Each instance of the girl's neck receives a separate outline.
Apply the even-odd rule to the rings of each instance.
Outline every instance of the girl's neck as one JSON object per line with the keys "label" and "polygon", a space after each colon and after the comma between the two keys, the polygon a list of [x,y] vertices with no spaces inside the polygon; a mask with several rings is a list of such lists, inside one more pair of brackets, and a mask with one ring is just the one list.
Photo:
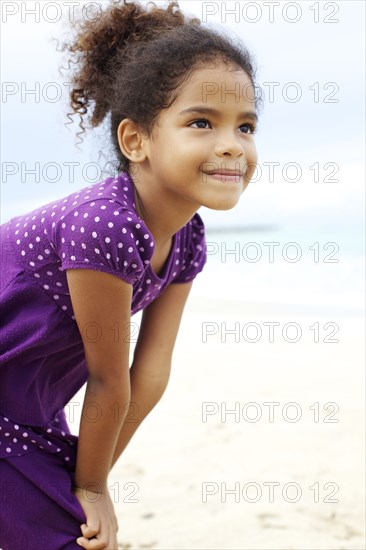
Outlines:
{"label": "girl's neck", "polygon": [[[163,205],[167,202],[163,199],[157,200],[139,191],[134,181],[133,189],[135,200],[135,206],[137,215],[142,219],[153,236],[155,245],[159,247],[163,247],[172,241],[172,236],[188,223],[198,208],[189,210],[185,215],[180,207],[171,208],[168,204],[164,210]],[[143,189],[147,189],[148,186],[144,186]]]}

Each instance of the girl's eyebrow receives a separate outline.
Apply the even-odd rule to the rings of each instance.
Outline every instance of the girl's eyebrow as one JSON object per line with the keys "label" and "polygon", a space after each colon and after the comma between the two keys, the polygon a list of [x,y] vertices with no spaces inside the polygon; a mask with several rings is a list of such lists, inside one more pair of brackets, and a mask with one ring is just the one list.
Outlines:
{"label": "girl's eyebrow", "polygon": [[[184,110],[179,113],[179,115],[183,115],[187,113],[193,113],[212,114],[217,116],[221,116],[221,112],[215,109],[206,107],[199,106],[195,106]],[[247,118],[251,119],[255,121],[258,121],[258,117],[255,111],[247,111],[238,114],[238,118]]]}

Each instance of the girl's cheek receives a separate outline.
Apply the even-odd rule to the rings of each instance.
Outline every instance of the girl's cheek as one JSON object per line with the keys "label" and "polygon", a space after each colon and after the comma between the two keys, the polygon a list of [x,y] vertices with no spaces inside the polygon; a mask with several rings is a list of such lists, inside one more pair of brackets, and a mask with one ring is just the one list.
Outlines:
{"label": "girl's cheek", "polygon": [[256,147],[254,143],[253,143],[249,151],[248,152],[248,161],[252,164],[256,164],[258,161],[258,155]]}
{"label": "girl's cheek", "polygon": [[249,182],[252,178],[254,175],[256,171],[258,158],[257,159],[257,155],[253,155],[250,159],[248,155],[248,167],[245,173],[245,179]]}

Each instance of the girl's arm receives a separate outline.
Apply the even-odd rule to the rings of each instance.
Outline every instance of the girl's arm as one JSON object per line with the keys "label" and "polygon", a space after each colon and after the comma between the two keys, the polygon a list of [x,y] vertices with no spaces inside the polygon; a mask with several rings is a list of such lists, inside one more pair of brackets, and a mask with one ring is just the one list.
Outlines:
{"label": "girl's arm", "polygon": [[[102,493],[106,491],[108,474],[117,440],[124,418],[123,414],[115,417],[112,404],[118,404],[120,411],[126,411],[130,398],[129,347],[129,334],[132,293],[132,285],[108,273],[87,269],[68,269],[66,273],[72,303],[76,320],[84,345],[86,363],[89,371],[89,375],[80,424],[75,480],[75,485],[80,488]],[[120,337],[115,339],[115,326],[119,328]]]}
{"label": "girl's arm", "polygon": [[[172,284],[162,294],[143,311],[138,340],[134,352],[134,357],[131,369],[131,401],[128,415],[123,424],[118,439],[112,462],[112,467],[125,448],[138,427],[162,396],[167,385],[169,377],[173,351],[183,311],[193,282],[188,283]],[[114,413],[118,413],[117,408]]]}

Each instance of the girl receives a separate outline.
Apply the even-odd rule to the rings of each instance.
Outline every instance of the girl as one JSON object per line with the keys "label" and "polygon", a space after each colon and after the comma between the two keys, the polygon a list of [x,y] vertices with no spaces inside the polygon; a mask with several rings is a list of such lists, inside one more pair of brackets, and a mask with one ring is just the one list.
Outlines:
{"label": "girl", "polygon": [[[80,127],[93,102],[91,126],[98,126],[110,113],[111,137],[120,162],[117,176],[82,189],[22,216],[15,217],[1,226],[1,255],[0,444],[2,493],[0,529],[1,550],[69,550],[81,547],[92,550],[117,548],[117,521],[107,485],[108,474],[137,428],[162,395],[167,385],[174,346],[184,307],[194,279],[206,263],[204,225],[197,211],[202,205],[215,210],[229,210],[236,205],[254,173],[257,159],[253,136],[257,118],[253,63],[247,51],[218,32],[201,26],[199,20],[186,18],[174,1],[165,10],[150,3],[150,10],[125,0],[112,2],[98,20],[79,22],[75,41],[66,47],[77,64],[71,96],[72,112],[81,115]],[[63,409],[83,384],[87,383],[78,438],[70,433]],[[140,330],[130,369],[129,362],[129,332],[131,315],[143,309]],[[132,405],[139,422],[124,422]]]}

